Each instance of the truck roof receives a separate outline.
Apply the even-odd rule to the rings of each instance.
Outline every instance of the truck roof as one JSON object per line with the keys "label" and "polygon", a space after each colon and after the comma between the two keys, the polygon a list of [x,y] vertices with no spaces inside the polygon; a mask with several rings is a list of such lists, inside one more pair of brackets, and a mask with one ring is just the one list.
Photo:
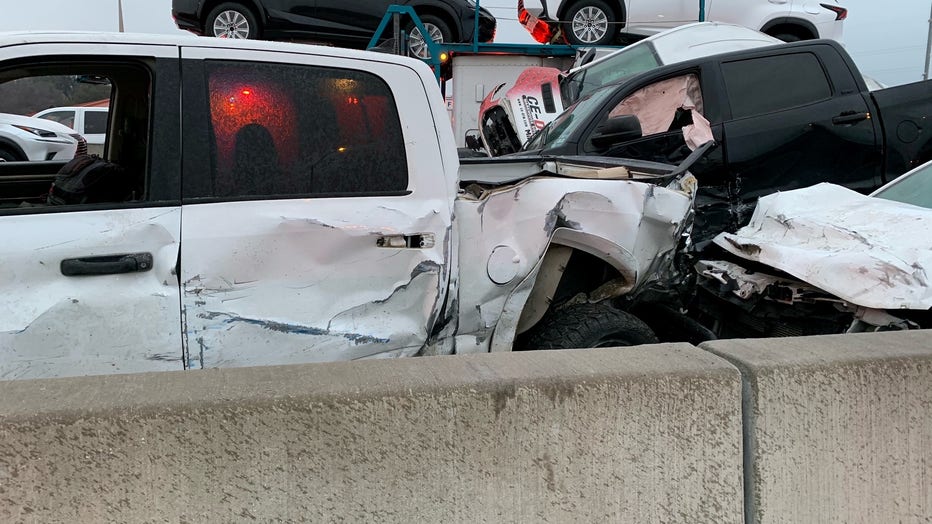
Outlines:
{"label": "truck roof", "polygon": [[23,31],[21,32],[0,32],[0,47],[33,43],[145,44],[154,45],[223,48],[294,53],[331,56],[331,57],[373,60],[388,63],[396,63],[408,66],[415,64],[426,68],[422,61],[412,58],[392,54],[305,43],[283,42],[259,40],[229,39],[196,36],[192,34],[179,33],[175,35],[136,33],[60,31]]}

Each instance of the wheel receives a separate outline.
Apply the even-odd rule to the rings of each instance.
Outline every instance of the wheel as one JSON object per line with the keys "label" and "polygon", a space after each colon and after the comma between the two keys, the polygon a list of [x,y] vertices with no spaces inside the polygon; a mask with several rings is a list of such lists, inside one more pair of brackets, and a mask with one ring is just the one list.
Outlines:
{"label": "wheel", "polygon": [[21,160],[18,155],[11,150],[4,147],[0,147],[0,162],[11,161],[19,161]]}
{"label": "wheel", "polygon": [[256,17],[251,10],[242,5],[228,2],[219,5],[208,14],[205,25],[205,34],[220,38],[243,39],[254,39],[260,36],[260,28]]}
{"label": "wheel", "polygon": [[518,345],[522,349],[561,349],[629,346],[643,344],[658,343],[657,337],[647,324],[631,314],[613,307],[605,303],[597,304],[578,304],[569,306],[548,314],[528,332],[522,335]]}
{"label": "wheel", "polygon": [[[425,29],[432,40],[437,43],[451,42],[452,38],[452,33],[448,24],[438,17],[431,15],[424,15],[420,17]],[[406,30],[409,35],[409,48],[411,56],[423,59],[429,58],[429,50],[423,35],[411,21]]]}
{"label": "wheel", "polygon": [[564,35],[569,43],[575,45],[606,45],[612,42],[617,32],[617,18],[611,7],[602,0],[582,0],[572,5],[568,10],[565,17],[566,21],[563,25]]}

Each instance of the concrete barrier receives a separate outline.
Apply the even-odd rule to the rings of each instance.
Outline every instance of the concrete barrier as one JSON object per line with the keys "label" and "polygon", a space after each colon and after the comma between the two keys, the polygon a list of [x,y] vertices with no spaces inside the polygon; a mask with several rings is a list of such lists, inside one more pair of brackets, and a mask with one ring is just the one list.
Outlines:
{"label": "concrete barrier", "polygon": [[741,370],[745,383],[744,403],[746,499],[748,523],[900,523],[932,521],[932,333],[926,331],[779,339],[715,341],[701,347],[728,359]]}
{"label": "concrete barrier", "polygon": [[0,522],[229,522],[233,521],[494,522],[742,522],[740,378],[737,369],[718,357],[684,344],[615,349],[419,358],[383,361],[26,381],[0,382]]}

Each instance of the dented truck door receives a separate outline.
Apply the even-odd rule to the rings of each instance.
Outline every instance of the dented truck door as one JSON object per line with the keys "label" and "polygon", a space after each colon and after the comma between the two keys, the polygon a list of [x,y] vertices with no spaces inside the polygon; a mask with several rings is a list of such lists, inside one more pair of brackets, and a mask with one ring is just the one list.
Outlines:
{"label": "dented truck door", "polygon": [[[178,51],[175,46],[76,42],[81,36],[57,42],[52,34],[44,41],[0,47],[0,96],[5,96],[4,87],[14,83],[31,87],[42,85],[52,78],[110,99],[106,159],[126,169],[121,175],[133,188],[115,189],[115,178],[86,189],[80,199],[62,197],[48,202],[37,187],[48,193],[56,172],[76,151],[42,162],[16,161],[0,162],[0,322],[0,380],[176,370],[182,370],[179,295],[177,272],[181,220],[180,189],[177,178],[179,125],[177,91]],[[150,115],[158,115],[159,133],[151,133]]]}
{"label": "dented truck door", "polygon": [[312,46],[305,55],[190,47],[182,49],[184,162],[182,276],[182,313],[185,325],[186,365],[192,368],[279,364],[414,355],[423,347],[442,306],[449,277],[450,232],[455,188],[441,154],[435,115],[425,110],[424,99],[442,100],[427,76],[405,66],[355,58],[316,55]]}

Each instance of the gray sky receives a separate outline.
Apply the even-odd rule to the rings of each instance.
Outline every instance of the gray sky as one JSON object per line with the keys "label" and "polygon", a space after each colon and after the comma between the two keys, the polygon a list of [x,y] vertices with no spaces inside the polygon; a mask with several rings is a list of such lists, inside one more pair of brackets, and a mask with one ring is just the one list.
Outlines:
{"label": "gray sky", "polygon": [[[890,85],[895,85],[920,80],[923,72],[930,11],[932,0],[899,0],[883,2],[878,0],[841,0],[841,4],[849,9],[849,16],[845,24],[845,43],[848,50],[864,73]],[[17,7],[4,9],[0,22],[0,30],[55,29],[97,31],[117,29],[117,0],[33,0],[24,2],[5,0]],[[170,15],[171,0],[123,0],[125,30],[136,32],[163,33],[179,32]],[[498,41],[530,43],[530,38],[514,19],[517,0],[485,0],[480,3],[490,9],[499,20]]]}

